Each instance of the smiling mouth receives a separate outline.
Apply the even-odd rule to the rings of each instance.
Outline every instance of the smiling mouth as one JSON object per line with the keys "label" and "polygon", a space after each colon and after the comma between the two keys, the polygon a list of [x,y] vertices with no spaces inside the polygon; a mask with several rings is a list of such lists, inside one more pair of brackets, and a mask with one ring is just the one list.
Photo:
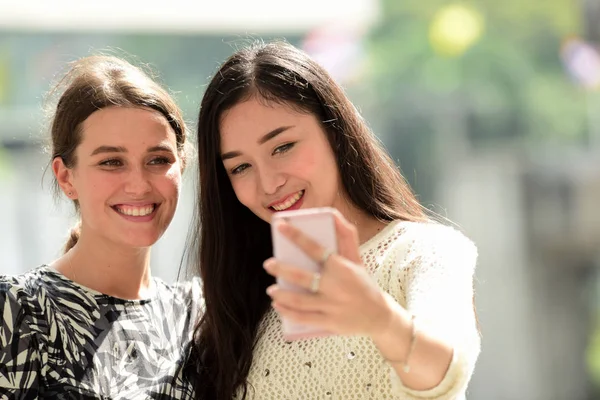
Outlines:
{"label": "smiling mouth", "polygon": [[139,217],[146,216],[152,214],[158,205],[155,203],[143,206],[117,205],[111,207],[120,214],[128,216]]}
{"label": "smiling mouth", "polygon": [[276,211],[283,211],[291,207],[299,201],[303,196],[305,192],[306,191],[302,190],[289,198],[284,202],[276,205],[270,206],[269,208]]}

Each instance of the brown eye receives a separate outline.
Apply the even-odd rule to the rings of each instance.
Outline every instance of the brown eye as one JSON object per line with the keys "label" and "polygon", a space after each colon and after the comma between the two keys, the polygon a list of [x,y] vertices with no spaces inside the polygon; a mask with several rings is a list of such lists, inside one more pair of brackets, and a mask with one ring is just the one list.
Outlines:
{"label": "brown eye", "polygon": [[292,148],[293,148],[296,143],[288,143],[277,147],[273,152],[273,154],[279,154],[284,153],[288,151]]}
{"label": "brown eye", "polygon": [[156,157],[149,162],[150,165],[168,165],[173,163],[174,162],[170,159],[166,157]]}
{"label": "brown eye", "polygon": [[108,160],[104,160],[99,163],[100,166],[111,167],[118,167],[123,165],[123,163],[118,159],[106,159]]}
{"label": "brown eye", "polygon": [[236,175],[241,173],[251,166],[248,164],[241,164],[230,171],[230,172],[232,175]]}

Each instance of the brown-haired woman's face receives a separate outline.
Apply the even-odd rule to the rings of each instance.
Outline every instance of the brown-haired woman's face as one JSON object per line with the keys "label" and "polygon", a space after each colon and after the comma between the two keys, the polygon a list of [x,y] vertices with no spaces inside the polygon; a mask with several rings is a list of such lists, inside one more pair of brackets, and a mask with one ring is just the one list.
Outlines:
{"label": "brown-haired woman's face", "polygon": [[340,191],[340,181],[337,163],[322,126],[314,115],[296,112],[292,108],[278,104],[269,104],[252,98],[233,107],[224,114],[220,124],[221,146],[221,156],[238,200],[260,218],[269,222],[274,212],[302,208],[332,206],[336,208],[341,200]]}
{"label": "brown-haired woman's face", "polygon": [[53,168],[62,189],[74,200],[78,200],[82,221],[82,234],[132,247],[147,247],[153,245],[162,235],[172,220],[179,198],[181,179],[181,161],[178,155],[175,134],[165,118],[159,112],[140,108],[108,107],[92,113],[82,124],[82,140],[76,151],[76,164],[71,170],[65,167],[60,158],[54,159]]}

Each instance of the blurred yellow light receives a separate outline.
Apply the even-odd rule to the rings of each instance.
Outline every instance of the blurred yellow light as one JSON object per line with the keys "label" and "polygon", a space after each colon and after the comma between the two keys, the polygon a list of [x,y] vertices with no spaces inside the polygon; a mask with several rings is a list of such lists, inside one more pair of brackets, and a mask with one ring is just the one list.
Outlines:
{"label": "blurred yellow light", "polygon": [[434,50],[441,55],[453,57],[460,56],[481,37],[484,27],[484,20],[480,13],[471,8],[464,5],[456,4],[452,4],[444,7],[437,12],[432,21],[430,26],[429,35],[430,42]]}

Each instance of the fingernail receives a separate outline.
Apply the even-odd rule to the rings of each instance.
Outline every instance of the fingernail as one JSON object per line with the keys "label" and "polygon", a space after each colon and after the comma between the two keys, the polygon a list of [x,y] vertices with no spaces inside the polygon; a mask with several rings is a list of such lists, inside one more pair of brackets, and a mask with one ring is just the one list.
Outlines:
{"label": "fingernail", "polygon": [[280,232],[284,233],[289,232],[290,227],[288,226],[290,225],[285,222],[281,221],[278,225],[277,228],[278,228]]}
{"label": "fingernail", "polygon": [[273,267],[276,261],[272,258],[268,258],[270,259],[265,260],[263,264],[263,267],[267,270],[271,270]]}
{"label": "fingernail", "polygon": [[285,221],[282,220],[277,222],[277,229],[282,230],[287,229],[287,228],[289,224]]}

